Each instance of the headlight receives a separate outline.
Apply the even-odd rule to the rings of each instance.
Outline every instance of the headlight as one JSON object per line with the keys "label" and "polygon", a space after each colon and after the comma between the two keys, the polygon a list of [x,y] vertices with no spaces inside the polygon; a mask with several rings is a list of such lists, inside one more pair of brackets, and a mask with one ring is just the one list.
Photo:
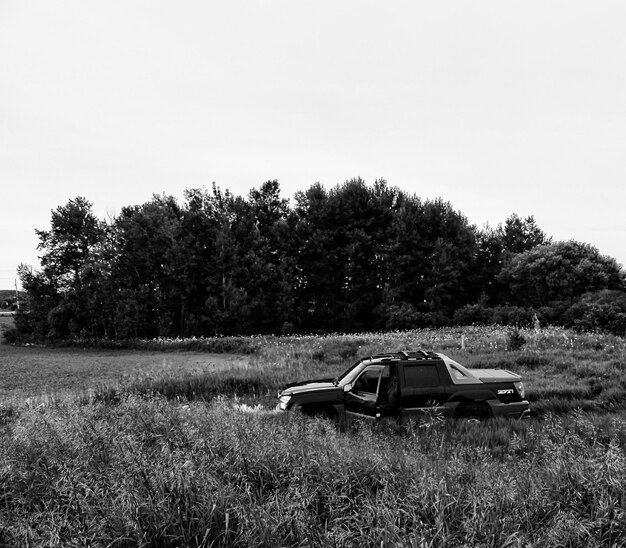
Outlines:
{"label": "headlight", "polygon": [[279,398],[279,408],[283,411],[287,409],[288,404],[291,399],[292,395],[280,395]]}

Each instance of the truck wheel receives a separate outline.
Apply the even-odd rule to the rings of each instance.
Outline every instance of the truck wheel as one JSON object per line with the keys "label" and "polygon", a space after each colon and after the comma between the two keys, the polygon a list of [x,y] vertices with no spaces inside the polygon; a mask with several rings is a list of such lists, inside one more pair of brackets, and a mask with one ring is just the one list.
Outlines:
{"label": "truck wheel", "polygon": [[489,418],[489,412],[485,407],[476,405],[477,406],[468,406],[464,407],[458,411],[457,418],[463,422],[472,423],[478,423],[483,422]]}

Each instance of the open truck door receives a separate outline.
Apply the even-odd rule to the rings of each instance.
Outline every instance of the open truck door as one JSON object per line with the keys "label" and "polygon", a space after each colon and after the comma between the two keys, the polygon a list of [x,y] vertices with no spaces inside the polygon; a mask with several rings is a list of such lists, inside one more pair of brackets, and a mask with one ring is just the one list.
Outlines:
{"label": "open truck door", "polygon": [[397,394],[397,379],[395,373],[395,365],[372,365],[365,368],[352,384],[344,386],[346,421],[348,425],[360,421],[374,421],[382,418],[397,415],[394,404],[397,399],[394,394]]}

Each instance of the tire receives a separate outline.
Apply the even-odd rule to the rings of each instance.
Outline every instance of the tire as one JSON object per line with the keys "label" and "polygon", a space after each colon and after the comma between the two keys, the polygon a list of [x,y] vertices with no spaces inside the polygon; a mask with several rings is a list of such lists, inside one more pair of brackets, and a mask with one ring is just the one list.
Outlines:
{"label": "tire", "polygon": [[484,422],[485,418],[482,414],[476,413],[466,413],[460,417],[460,420],[467,423],[479,423]]}
{"label": "tire", "polygon": [[468,423],[480,423],[485,421],[489,419],[489,412],[487,408],[481,405],[473,405],[471,406],[464,406],[458,410],[457,414],[457,418],[462,421]]}

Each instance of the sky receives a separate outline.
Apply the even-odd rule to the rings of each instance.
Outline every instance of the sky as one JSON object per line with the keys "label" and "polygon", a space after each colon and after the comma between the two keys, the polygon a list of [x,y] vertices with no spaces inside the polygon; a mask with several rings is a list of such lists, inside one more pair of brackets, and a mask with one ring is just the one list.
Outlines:
{"label": "sky", "polygon": [[101,0],[0,0],[0,290],[13,288],[19,263],[39,267],[36,230],[49,229],[51,211],[80,195],[88,199],[99,219],[113,219],[124,206],[145,203],[155,194],[173,195],[182,201],[184,189],[218,186],[242,197],[268,180],[278,179],[284,198],[319,182],[329,189],[357,176],[372,184],[377,178],[424,199],[443,198],[477,227],[496,226],[514,213],[522,217],[533,215],[539,227],[556,241],[572,239],[590,244],[626,265],[626,2],[566,0],[411,1],[328,0]]}

